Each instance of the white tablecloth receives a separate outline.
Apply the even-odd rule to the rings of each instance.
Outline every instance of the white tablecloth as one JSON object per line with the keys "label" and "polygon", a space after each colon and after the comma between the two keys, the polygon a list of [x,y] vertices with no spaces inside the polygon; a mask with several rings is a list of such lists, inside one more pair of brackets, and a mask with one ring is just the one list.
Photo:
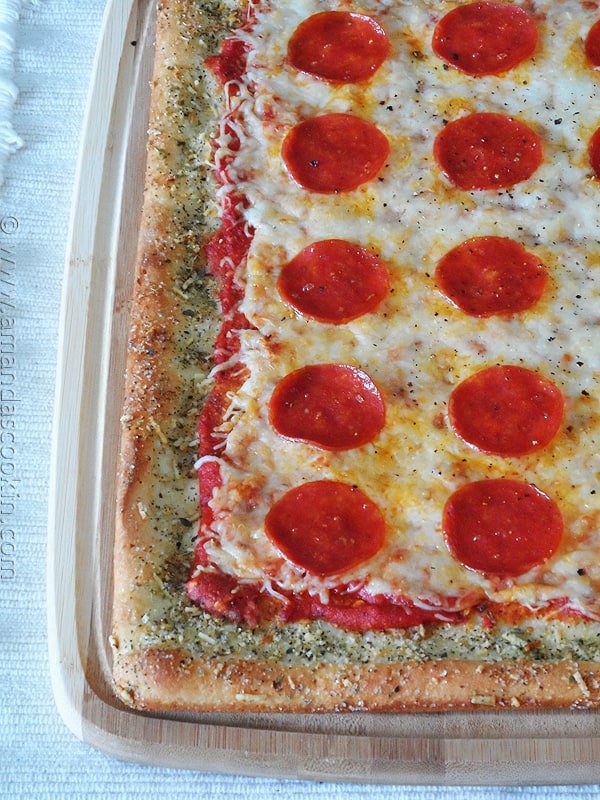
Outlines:
{"label": "white tablecloth", "polygon": [[0,0],[0,171],[5,173],[0,192],[0,476],[0,795],[12,798],[176,798],[207,795],[213,798],[329,798],[378,798],[461,800],[535,798],[600,798],[598,786],[502,788],[443,788],[340,785],[216,775],[141,766],[117,761],[79,741],[65,726],[55,706],[50,680],[47,650],[45,577],[46,561],[48,472],[61,286],[70,206],[85,100],[105,4],[104,0]]}

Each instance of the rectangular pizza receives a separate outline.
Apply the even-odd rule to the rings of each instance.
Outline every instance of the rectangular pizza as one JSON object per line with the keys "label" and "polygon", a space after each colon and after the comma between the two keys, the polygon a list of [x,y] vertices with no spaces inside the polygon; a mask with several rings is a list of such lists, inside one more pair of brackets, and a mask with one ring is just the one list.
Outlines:
{"label": "rectangular pizza", "polygon": [[598,3],[584,0],[516,0],[509,2],[439,0],[165,0],[159,1],[145,193],[131,311],[115,537],[112,645],[115,692],[126,704],[144,710],[305,712],[598,707],[600,696],[600,19]]}

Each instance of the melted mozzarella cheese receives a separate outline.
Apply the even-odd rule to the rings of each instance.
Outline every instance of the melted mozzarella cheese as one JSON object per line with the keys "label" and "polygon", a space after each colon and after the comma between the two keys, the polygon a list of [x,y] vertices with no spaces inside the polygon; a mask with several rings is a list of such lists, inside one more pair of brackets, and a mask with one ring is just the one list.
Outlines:
{"label": "melted mozzarella cheese", "polygon": [[[598,401],[600,368],[600,183],[591,178],[585,147],[598,122],[596,103],[600,75],[584,64],[583,39],[596,14],[573,0],[532,0],[542,44],[533,58],[504,76],[473,79],[445,66],[432,52],[430,42],[435,23],[456,3],[363,1],[357,9],[378,18],[393,44],[389,58],[369,82],[358,86],[333,86],[295,71],[285,63],[287,39],[302,20],[337,3],[304,0],[260,8],[252,30],[243,34],[250,48],[246,85],[241,86],[233,114],[243,138],[239,152],[232,153],[224,134],[216,158],[234,155],[225,192],[234,189],[248,197],[247,222],[256,230],[245,270],[237,273],[246,293],[242,309],[254,329],[241,331],[240,359],[249,376],[232,400],[223,428],[222,483],[211,501],[215,516],[206,550],[213,565],[246,581],[262,583],[270,590],[306,591],[324,598],[336,583],[363,586],[373,594],[403,595],[428,608],[466,605],[478,595],[535,606],[566,595],[588,613],[599,615],[600,565],[600,405]],[[508,476],[533,483],[557,501],[566,522],[563,543],[552,560],[515,579],[489,578],[454,561],[442,537],[441,513],[448,496],[467,481]],[[383,510],[389,528],[385,546],[372,560],[342,575],[320,579],[284,559],[264,533],[264,517],[273,503],[288,489],[317,478],[355,482]],[[451,432],[445,415],[451,389],[477,369],[497,363],[518,364],[540,372],[558,385],[566,399],[566,419],[560,433],[545,450],[518,459],[489,456],[472,449]],[[280,437],[269,425],[267,407],[273,388],[284,375],[307,364],[330,362],[357,365],[375,379],[388,409],[385,428],[372,443],[355,450],[333,453]],[[300,317],[280,301],[275,283],[283,265],[309,243],[337,237],[371,248],[389,265],[393,290],[377,311],[339,327]],[[473,319],[456,309],[438,292],[433,277],[437,260],[465,239],[483,234],[515,238],[544,261],[551,280],[543,298],[532,310],[507,318]],[[489,111],[518,116],[544,137],[544,162],[531,179],[508,190],[466,193],[449,185],[432,158],[432,142],[446,122],[470,111]],[[282,141],[289,128],[307,117],[328,112],[349,112],[373,121],[391,142],[391,155],[379,179],[342,195],[314,195],[293,183],[279,155]]]}

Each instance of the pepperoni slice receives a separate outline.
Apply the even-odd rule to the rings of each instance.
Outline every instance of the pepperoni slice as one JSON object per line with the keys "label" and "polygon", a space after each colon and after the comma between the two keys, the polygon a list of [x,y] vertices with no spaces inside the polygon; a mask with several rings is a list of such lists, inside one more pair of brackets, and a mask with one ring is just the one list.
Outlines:
{"label": "pepperoni slice", "polygon": [[438,135],[434,143],[434,157],[450,181],[462,190],[483,190],[507,188],[530,178],[541,164],[543,156],[541,137],[526,124],[514,118],[495,113],[484,112],[472,114],[449,123]]}
{"label": "pepperoni slice", "polygon": [[484,452],[505,456],[521,456],[545,447],[557,433],[564,417],[564,400],[561,392],[553,383],[533,371],[518,366],[504,365],[483,369],[465,380],[455,388],[449,399],[448,412],[450,423],[457,434],[468,443]]}
{"label": "pepperoni slice", "polygon": [[278,282],[279,291],[283,300],[301,314],[325,323],[338,324],[346,323],[375,309],[389,292],[389,276],[386,266],[379,258],[364,248],[343,240],[323,240],[309,245],[291,260],[283,269]]}
{"label": "pepperoni slice", "polygon": [[337,364],[322,364],[304,367],[289,374],[279,382],[272,395],[269,407],[269,415],[271,423],[277,432],[286,438],[307,442],[329,450],[342,450],[359,447],[371,441],[383,427],[385,420],[385,405],[378,388],[368,375],[355,367]]}
{"label": "pepperoni slice", "polygon": [[590,28],[585,41],[585,53],[588,60],[593,67],[600,67],[600,19]]}
{"label": "pepperoni slice", "polygon": [[438,286],[451,302],[467,314],[477,317],[485,317],[501,314],[514,314],[528,309],[541,298],[547,282],[547,273],[544,264],[520,244],[512,239],[492,236],[484,236],[467,240],[448,252],[440,261],[436,269],[436,279]]}
{"label": "pepperoni slice", "polygon": [[314,192],[329,194],[353,190],[376,177],[383,167],[390,151],[389,142],[383,133],[373,124],[351,114],[333,113],[308,119],[295,126],[287,135],[282,146],[282,157],[291,175],[300,186]]}
{"label": "pepperoni slice", "polygon": [[555,553],[562,539],[563,521],[559,508],[553,500],[533,485],[516,480],[492,479],[467,484],[452,495],[446,503],[443,514],[443,533],[448,547],[454,558],[465,566],[479,572],[499,576],[518,576],[543,563]]}
{"label": "pepperoni slice", "polygon": [[434,30],[432,46],[436,55],[461,71],[473,76],[499,75],[508,71],[532,55],[537,46],[538,34],[535,22],[522,8],[511,5],[486,2],[476,2],[455,8],[443,17]]}
{"label": "pepperoni slice", "polygon": [[288,46],[288,59],[291,65],[301,71],[334,83],[350,83],[364,81],[371,77],[381,65],[388,55],[390,47],[386,34],[379,24],[373,18],[357,13],[338,11],[316,13],[300,24],[290,39]]}
{"label": "pepperoni slice", "polygon": [[373,557],[383,545],[386,527],[384,518],[377,506],[358,488],[342,482],[324,480],[308,483],[290,490],[273,505],[264,521],[267,535],[283,556],[293,563],[317,575],[326,576],[347,571]]}
{"label": "pepperoni slice", "polygon": [[592,168],[596,178],[600,180],[600,127],[594,133],[589,142],[588,151],[590,162]]}

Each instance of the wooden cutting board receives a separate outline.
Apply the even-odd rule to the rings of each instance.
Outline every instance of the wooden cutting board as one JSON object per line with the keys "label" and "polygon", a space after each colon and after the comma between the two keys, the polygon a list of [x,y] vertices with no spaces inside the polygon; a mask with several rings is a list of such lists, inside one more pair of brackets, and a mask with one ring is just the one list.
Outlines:
{"label": "wooden cutting board", "polygon": [[527,713],[506,712],[386,715],[364,714],[314,715],[159,715],[135,713],[121,704],[111,691],[109,646],[114,487],[130,293],[142,191],[155,6],[154,0],[114,0],[108,3],[91,86],[73,206],[64,283],[51,472],[48,564],[48,616],[51,669],[57,706],[68,727],[88,744],[120,759],[149,764],[217,772],[341,782],[460,785],[600,783],[600,716],[593,712]]}

